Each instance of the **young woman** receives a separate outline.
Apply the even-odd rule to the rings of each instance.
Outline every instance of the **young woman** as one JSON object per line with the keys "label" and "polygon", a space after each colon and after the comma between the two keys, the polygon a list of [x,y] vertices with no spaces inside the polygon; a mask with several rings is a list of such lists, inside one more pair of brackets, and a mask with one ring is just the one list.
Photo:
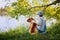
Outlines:
{"label": "young woman", "polygon": [[39,33],[46,33],[46,21],[43,16],[43,12],[41,11],[38,12],[39,19],[38,17],[37,29]]}

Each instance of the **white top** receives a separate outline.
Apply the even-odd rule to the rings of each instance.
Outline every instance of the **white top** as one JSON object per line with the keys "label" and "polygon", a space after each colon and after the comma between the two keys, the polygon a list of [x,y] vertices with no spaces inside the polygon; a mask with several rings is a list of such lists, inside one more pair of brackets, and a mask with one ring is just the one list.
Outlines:
{"label": "white top", "polygon": [[37,25],[37,29],[42,30],[43,32],[44,28],[45,23],[46,25],[46,19],[45,21],[44,17],[39,17],[38,20]]}

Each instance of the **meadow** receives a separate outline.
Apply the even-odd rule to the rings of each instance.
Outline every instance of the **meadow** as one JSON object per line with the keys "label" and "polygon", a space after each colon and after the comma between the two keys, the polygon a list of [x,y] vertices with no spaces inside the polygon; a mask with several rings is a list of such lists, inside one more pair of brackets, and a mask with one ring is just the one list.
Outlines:
{"label": "meadow", "polygon": [[60,40],[60,23],[57,23],[53,25],[49,28],[47,28],[47,32],[49,33],[45,34],[37,33],[35,35],[31,35],[28,31],[28,29],[27,29],[23,26],[19,28],[17,28],[14,30],[10,30],[7,32],[1,32],[0,35],[0,40]]}

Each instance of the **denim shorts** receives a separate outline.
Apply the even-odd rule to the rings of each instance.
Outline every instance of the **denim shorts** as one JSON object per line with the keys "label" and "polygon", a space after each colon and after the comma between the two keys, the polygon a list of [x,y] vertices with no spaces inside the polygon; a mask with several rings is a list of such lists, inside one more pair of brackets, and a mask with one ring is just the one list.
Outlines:
{"label": "denim shorts", "polygon": [[43,31],[37,28],[37,29],[39,33],[42,33],[46,31],[46,26],[45,24],[44,29]]}

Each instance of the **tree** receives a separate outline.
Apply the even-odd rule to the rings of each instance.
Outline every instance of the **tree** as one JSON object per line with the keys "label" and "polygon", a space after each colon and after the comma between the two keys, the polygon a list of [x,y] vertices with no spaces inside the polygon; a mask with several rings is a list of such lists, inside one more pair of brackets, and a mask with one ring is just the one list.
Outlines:
{"label": "tree", "polygon": [[[17,2],[14,2],[11,7],[14,7],[14,10],[10,11],[9,14],[10,15],[13,17],[18,17],[18,15],[30,15],[34,14],[38,11],[40,10],[44,11],[45,14],[44,15],[50,18],[52,17],[55,18],[60,19],[59,17],[60,17],[58,14],[60,14],[60,7],[58,7],[59,5],[56,6],[55,4],[60,3],[60,0],[57,0],[51,3],[49,3],[49,0],[45,0],[41,1],[44,3],[42,4],[40,4],[36,1],[38,0],[33,0],[34,5],[33,3],[34,7],[31,6],[27,1],[28,0],[17,0]],[[50,5],[55,5],[55,7],[54,7]]]}
{"label": "tree", "polygon": [[38,8],[43,7],[47,7],[51,5],[56,5],[54,4],[60,3],[60,0],[57,0],[49,4],[41,6],[35,6],[30,8],[29,10],[33,8],[35,8],[38,7],[36,8],[40,7]]}

